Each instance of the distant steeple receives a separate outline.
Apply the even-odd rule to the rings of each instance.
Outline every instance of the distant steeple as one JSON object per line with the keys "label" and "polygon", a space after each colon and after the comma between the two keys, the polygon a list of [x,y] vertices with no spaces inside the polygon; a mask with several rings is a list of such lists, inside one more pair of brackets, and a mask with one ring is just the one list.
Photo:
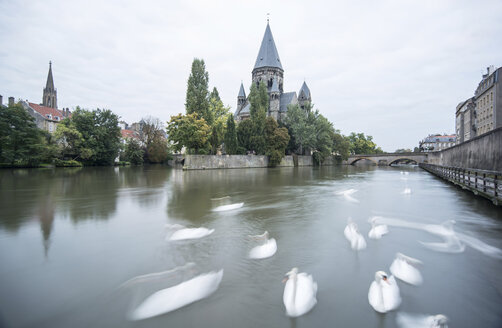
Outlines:
{"label": "distant steeple", "polygon": [[243,85],[242,81],[240,87],[240,89],[238,94],[238,98],[242,98],[241,97],[245,99],[246,97],[245,91]]}
{"label": "distant steeple", "polygon": [[265,32],[258,55],[255,63],[254,70],[258,68],[267,67],[279,68],[279,69],[283,70],[278,53],[272,34],[269,24],[267,19],[267,26]]}
{"label": "distant steeple", "polygon": [[46,86],[43,91],[43,100],[42,105],[45,106],[57,109],[57,91],[54,86],[54,84],[52,72],[52,64],[50,60],[49,65],[49,70],[47,79]]}
{"label": "distant steeple", "polygon": [[299,92],[299,100],[309,100],[310,102],[311,98],[310,90],[308,87],[305,81],[304,81]]}

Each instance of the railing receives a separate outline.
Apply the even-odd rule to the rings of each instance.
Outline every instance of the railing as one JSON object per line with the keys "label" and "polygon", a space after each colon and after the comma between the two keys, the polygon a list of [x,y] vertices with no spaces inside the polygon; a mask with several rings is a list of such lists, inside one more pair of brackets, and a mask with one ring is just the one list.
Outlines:
{"label": "railing", "polygon": [[421,163],[419,166],[429,172],[434,174],[473,192],[491,200],[492,200],[495,205],[502,205],[502,172],[482,170],[466,168],[452,167]]}

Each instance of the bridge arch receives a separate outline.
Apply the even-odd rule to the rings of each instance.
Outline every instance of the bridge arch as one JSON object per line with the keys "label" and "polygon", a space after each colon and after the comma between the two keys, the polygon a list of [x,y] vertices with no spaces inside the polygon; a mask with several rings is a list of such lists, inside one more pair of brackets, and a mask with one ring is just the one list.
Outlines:
{"label": "bridge arch", "polygon": [[367,160],[372,162],[373,164],[378,165],[378,162],[377,162],[371,158],[367,157],[357,157],[359,158],[355,158],[348,164],[353,165],[357,162],[361,160]]}
{"label": "bridge arch", "polygon": [[408,161],[412,162],[417,165],[419,164],[419,161],[417,159],[413,159],[408,157],[400,157],[402,158],[397,158],[392,160],[388,165],[391,166],[392,164],[396,164],[397,162],[404,161]]}

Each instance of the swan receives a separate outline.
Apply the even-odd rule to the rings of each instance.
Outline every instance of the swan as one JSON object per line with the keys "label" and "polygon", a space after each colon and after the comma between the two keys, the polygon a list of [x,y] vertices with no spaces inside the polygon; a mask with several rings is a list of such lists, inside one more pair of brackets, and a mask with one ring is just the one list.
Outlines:
{"label": "swan", "polygon": [[387,225],[381,224],[379,225],[377,222],[377,217],[371,217],[370,220],[372,227],[368,234],[368,237],[374,239],[380,239],[383,235],[388,233],[388,229]]}
{"label": "swan", "polygon": [[353,222],[351,218],[348,218],[348,223],[344,230],[344,234],[347,239],[351,244],[351,248],[355,250],[361,250],[366,248],[366,242],[363,236],[359,233],[357,225],[355,222]]}
{"label": "swan", "polygon": [[157,291],[145,299],[128,317],[132,320],[140,320],[156,316],[162,314],[167,313],[207,297],[218,289],[223,275],[223,270],[203,274],[174,286]]}
{"label": "swan", "polygon": [[257,246],[251,249],[249,253],[249,258],[254,259],[262,259],[267,258],[272,256],[276,253],[277,249],[277,244],[275,238],[270,238],[272,239],[267,239],[265,243],[263,245]]}
{"label": "swan", "polygon": [[449,220],[444,222],[440,225],[432,224],[427,224],[423,226],[423,230],[440,237],[443,239],[443,242],[433,243],[427,242],[419,242],[424,246],[432,250],[440,252],[453,253],[460,253],[465,250],[465,246],[457,235],[453,229],[455,222],[454,220]]}
{"label": "swan", "polygon": [[213,209],[212,211],[216,212],[227,211],[237,209],[242,207],[244,203],[243,202],[241,203],[237,203],[226,205],[219,206]]}
{"label": "swan", "polygon": [[259,235],[248,235],[248,237],[254,239],[259,240],[264,239],[268,239],[269,235],[268,231],[265,231],[263,234]]}
{"label": "swan", "polygon": [[397,253],[395,259],[390,267],[390,271],[394,276],[403,281],[412,285],[421,285],[423,281],[420,271],[415,267],[423,262],[407,256],[401,253]]}
{"label": "swan", "polygon": [[448,328],[448,318],[444,315],[440,314],[434,315],[415,315],[404,313],[398,313],[396,317],[396,321],[399,327],[406,328]]}
{"label": "swan", "polygon": [[370,304],[376,312],[385,313],[395,309],[400,306],[401,301],[400,292],[394,277],[392,276],[388,277],[384,271],[377,271],[375,274],[375,280],[371,283],[368,294],[368,299]]}
{"label": "swan", "polygon": [[176,231],[172,233],[168,240],[173,241],[185,240],[190,239],[196,239],[204,237],[209,235],[213,233],[215,229],[208,229],[203,227],[195,228],[187,228],[183,226],[178,224],[172,225],[166,225],[167,227]]}
{"label": "swan", "polygon": [[350,196],[353,194],[358,191],[356,190],[358,189],[347,189],[349,190],[344,190],[336,192],[334,193],[337,195],[343,195],[345,199],[351,202],[359,203],[358,202],[360,201]]}
{"label": "swan", "polygon": [[285,279],[286,283],[283,296],[283,300],[286,310],[287,315],[291,317],[298,317],[310,311],[314,307],[317,302],[316,298],[317,288],[317,283],[313,280],[312,276],[305,273],[298,273],[298,268],[294,268],[287,273]]}

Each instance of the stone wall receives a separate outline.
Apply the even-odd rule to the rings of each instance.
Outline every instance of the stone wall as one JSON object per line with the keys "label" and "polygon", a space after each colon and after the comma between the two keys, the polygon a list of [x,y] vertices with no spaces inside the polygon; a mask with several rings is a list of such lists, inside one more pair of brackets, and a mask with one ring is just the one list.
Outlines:
{"label": "stone wall", "polygon": [[439,152],[434,152],[428,153],[428,163],[437,165],[485,170],[502,172],[502,128],[499,128],[460,144]]}
{"label": "stone wall", "polygon": [[[188,170],[213,169],[249,168],[261,168],[268,167],[268,156],[254,155],[174,155],[174,159],[168,162],[169,165],[174,167],[181,168]],[[313,165],[313,161],[312,156],[293,156],[289,155],[284,157],[278,167],[311,166]]]}

